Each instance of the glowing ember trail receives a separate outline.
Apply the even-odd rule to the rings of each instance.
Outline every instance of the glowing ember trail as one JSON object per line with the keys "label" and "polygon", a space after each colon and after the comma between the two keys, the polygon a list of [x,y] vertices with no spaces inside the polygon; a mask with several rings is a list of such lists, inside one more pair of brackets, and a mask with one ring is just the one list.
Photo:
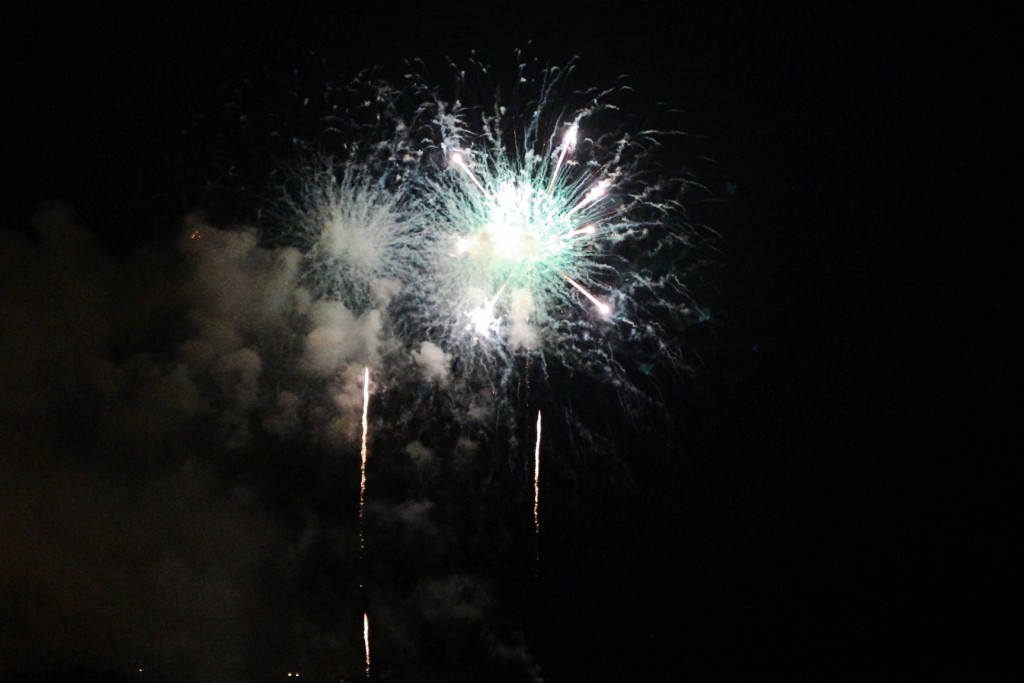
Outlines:
{"label": "glowing ember trail", "polygon": [[365,545],[365,500],[368,433],[369,374],[369,368],[364,366],[362,426],[361,449],[361,468],[359,512],[360,557],[362,557]]}
{"label": "glowing ember trail", "polygon": [[559,273],[566,281],[580,292],[592,302],[600,313],[605,316],[610,315],[612,309],[607,303],[603,302],[597,298],[585,288],[577,282],[563,273]]}
{"label": "glowing ember trail", "polygon": [[567,154],[576,144],[578,133],[578,123],[573,123],[567,132],[564,138],[559,155],[558,160],[552,173],[548,188],[549,194],[554,187],[560,170]]}
{"label": "glowing ember trail", "polygon": [[363,622],[363,636],[364,644],[365,662],[366,678],[370,679],[371,668],[370,647],[368,614],[364,611]]}
{"label": "glowing ember trail", "polygon": [[451,161],[466,173],[470,179],[482,193],[489,196],[489,194],[479,180],[466,163],[461,153],[457,152],[453,152],[451,155]]}
{"label": "glowing ember trail", "polygon": [[541,501],[541,412],[537,411],[537,445],[534,450],[534,531],[535,535],[540,536],[541,530],[541,518],[539,514]]}

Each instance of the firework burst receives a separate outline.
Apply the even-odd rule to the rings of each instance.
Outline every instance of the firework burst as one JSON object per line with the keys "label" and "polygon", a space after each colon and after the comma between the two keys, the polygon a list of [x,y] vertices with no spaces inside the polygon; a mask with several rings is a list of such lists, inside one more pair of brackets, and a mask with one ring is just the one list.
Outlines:
{"label": "firework burst", "polygon": [[386,300],[389,294],[419,278],[431,237],[421,232],[420,227],[411,217],[410,197],[400,172],[389,167],[382,169],[356,152],[343,161],[320,155],[308,166],[297,170],[286,186],[284,200],[277,206],[288,240],[301,246],[305,255],[304,279],[320,297],[343,302],[351,311],[362,312]]}
{"label": "firework burst", "polygon": [[[553,363],[571,373],[584,372],[644,402],[637,381],[658,365],[680,367],[683,355],[673,339],[694,314],[688,294],[688,254],[697,234],[687,221],[682,198],[695,185],[681,174],[666,173],[658,162],[660,145],[675,134],[641,128],[633,131],[619,105],[626,89],[573,91],[567,86],[575,66],[548,68],[522,63],[510,78],[492,81],[490,68],[474,63],[469,69],[453,66],[453,85],[445,89],[412,72],[399,87],[374,76],[355,81],[361,102],[333,119],[350,117],[349,138],[332,157],[319,152],[314,162],[290,174],[271,220],[305,256],[304,278],[315,297],[338,301],[355,314],[377,309],[391,338],[394,357],[414,358],[426,344],[450,361],[451,369],[432,369],[454,392],[509,388],[528,367],[545,375]],[[378,379],[386,384],[409,370],[387,360],[380,365]]]}
{"label": "firework burst", "polygon": [[[459,474],[482,471],[469,463],[479,451],[508,458],[508,471],[523,473],[508,485],[517,510],[526,510],[525,492],[531,473],[535,569],[540,566],[541,411],[537,411],[532,473],[521,440],[527,433],[523,416],[544,408],[550,465],[545,465],[546,481],[558,482],[561,424],[578,433],[590,428],[573,403],[572,393],[601,388],[585,401],[596,405],[607,392],[629,410],[651,404],[653,367],[681,367],[680,331],[693,314],[687,287],[689,246],[696,237],[681,204],[690,181],[663,171],[657,161],[660,141],[671,134],[631,128],[617,103],[623,90],[573,91],[567,87],[572,70],[521,65],[506,88],[489,83],[488,69],[478,65],[457,71],[454,88],[434,87],[428,79],[410,73],[400,88],[375,79],[359,82],[365,106],[332,114],[332,121],[352,119],[337,132],[346,142],[310,155],[306,146],[299,150],[305,163],[284,173],[276,205],[262,217],[270,241],[295,248],[301,255],[299,299],[309,300],[294,312],[303,346],[309,374],[329,388],[344,383],[355,415],[356,368],[362,369],[362,438],[360,444],[358,533],[361,589],[366,587],[368,400],[370,364],[374,369],[374,420],[383,427],[374,436],[375,452],[395,452],[410,435],[434,429],[435,443],[455,454],[448,462],[418,444],[416,483],[426,488],[438,470]],[[363,611],[365,674],[370,677],[369,619]],[[388,623],[381,613],[378,642],[387,643]],[[461,482],[457,475],[439,486],[448,494]],[[544,387],[559,387],[558,397]]]}
{"label": "firework burst", "polygon": [[[611,103],[620,90],[572,92],[565,85],[573,69],[541,69],[538,78],[529,77],[530,67],[521,64],[510,95],[503,98],[500,88],[482,87],[484,104],[470,107],[459,95],[449,98],[422,84],[418,90],[429,95],[416,111],[429,147],[412,189],[419,207],[413,219],[433,239],[425,266],[430,285],[417,292],[426,321],[418,332],[450,353],[468,375],[474,367],[506,384],[513,377],[516,357],[537,359],[539,368],[556,361],[572,371],[583,370],[604,376],[628,392],[633,386],[619,353],[626,343],[649,355],[646,362],[677,364],[680,352],[664,342],[666,329],[686,319],[692,312],[677,260],[692,236],[680,200],[689,182],[663,174],[653,160],[661,134],[647,129],[634,134],[624,132],[618,108]],[[470,91],[464,69],[457,79],[459,93]]]}

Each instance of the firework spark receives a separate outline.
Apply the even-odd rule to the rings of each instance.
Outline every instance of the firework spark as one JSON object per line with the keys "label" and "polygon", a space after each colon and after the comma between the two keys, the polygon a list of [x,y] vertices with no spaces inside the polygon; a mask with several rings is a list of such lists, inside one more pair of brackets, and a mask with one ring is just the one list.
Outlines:
{"label": "firework spark", "polygon": [[363,630],[364,652],[366,678],[370,680],[371,670],[370,637],[368,614],[364,611],[363,620]]}
{"label": "firework spark", "polygon": [[540,530],[539,519],[540,472],[540,457],[542,417],[538,410],[536,426],[536,442],[534,456],[534,474],[533,478],[534,492],[534,500],[533,511],[535,530],[535,537],[538,543],[537,555],[536,560],[539,566],[539,534]]}
{"label": "firework spark", "polygon": [[534,505],[533,509],[535,528],[535,533],[539,535],[539,505],[540,483],[540,457],[542,416],[540,411],[538,411],[536,426],[536,441],[534,457]]}
{"label": "firework spark", "polygon": [[369,394],[369,368],[364,366],[363,381],[363,405],[361,423],[362,428],[361,445],[360,485],[359,512],[360,557],[362,557],[365,547],[365,502],[366,480],[366,470],[368,450],[368,416]]}

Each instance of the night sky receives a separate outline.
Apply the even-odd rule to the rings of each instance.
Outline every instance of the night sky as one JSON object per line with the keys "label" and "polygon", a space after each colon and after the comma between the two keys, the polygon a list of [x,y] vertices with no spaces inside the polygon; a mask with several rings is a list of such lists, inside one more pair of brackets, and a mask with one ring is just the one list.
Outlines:
{"label": "night sky", "polygon": [[[0,673],[0,681],[277,681],[297,671],[313,682],[363,677],[361,614],[375,622],[374,679],[396,681],[1012,680],[1023,664],[1009,637],[1021,617],[1012,590],[1021,551],[1015,505],[1023,449],[1011,274],[1020,236],[1007,237],[1011,216],[1001,174],[1021,136],[1007,104],[1021,83],[1000,18],[977,12],[746,9],[742,3],[664,3],[662,8],[498,4],[286,3],[291,7],[126,3],[121,11],[6,1],[0,9],[0,166]],[[286,268],[244,232],[297,138],[312,147],[338,144],[300,101],[373,66],[398,79],[415,58],[430,72],[445,73],[445,58],[511,65],[516,47],[545,65],[578,58],[574,84],[626,84],[637,121],[652,120],[668,109],[679,137],[663,157],[704,185],[687,210],[703,237],[682,267],[703,318],[670,340],[687,360],[685,372],[657,369],[643,377],[660,403],[632,416],[592,378],[560,375],[512,405],[518,428],[484,434],[445,419],[438,394],[383,387],[375,398],[365,566],[353,555],[359,455],[351,374],[332,379],[333,403],[281,359],[294,331],[277,284]],[[528,476],[532,415],[552,412],[540,544],[534,542]],[[201,224],[210,246],[190,245],[187,234]],[[440,419],[417,423],[410,404]],[[351,329],[360,340],[371,333],[360,318]]]}

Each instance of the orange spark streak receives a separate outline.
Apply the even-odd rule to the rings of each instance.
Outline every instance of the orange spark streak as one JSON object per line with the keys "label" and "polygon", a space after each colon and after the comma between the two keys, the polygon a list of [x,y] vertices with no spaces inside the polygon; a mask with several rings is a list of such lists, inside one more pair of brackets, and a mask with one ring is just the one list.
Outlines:
{"label": "orange spark streak", "polygon": [[363,633],[364,645],[365,659],[366,679],[370,678],[371,667],[370,648],[368,615],[364,611],[363,624]]}
{"label": "orange spark streak", "polygon": [[361,448],[361,470],[359,512],[360,556],[362,556],[365,544],[365,526],[364,521],[365,509],[366,470],[368,447],[368,414],[369,392],[369,368],[364,366],[363,404]]}
{"label": "orange spark streak", "polygon": [[534,510],[535,534],[539,534],[539,519],[540,465],[541,427],[541,412],[538,411],[537,423],[536,427],[537,433],[535,450],[534,489]]}

